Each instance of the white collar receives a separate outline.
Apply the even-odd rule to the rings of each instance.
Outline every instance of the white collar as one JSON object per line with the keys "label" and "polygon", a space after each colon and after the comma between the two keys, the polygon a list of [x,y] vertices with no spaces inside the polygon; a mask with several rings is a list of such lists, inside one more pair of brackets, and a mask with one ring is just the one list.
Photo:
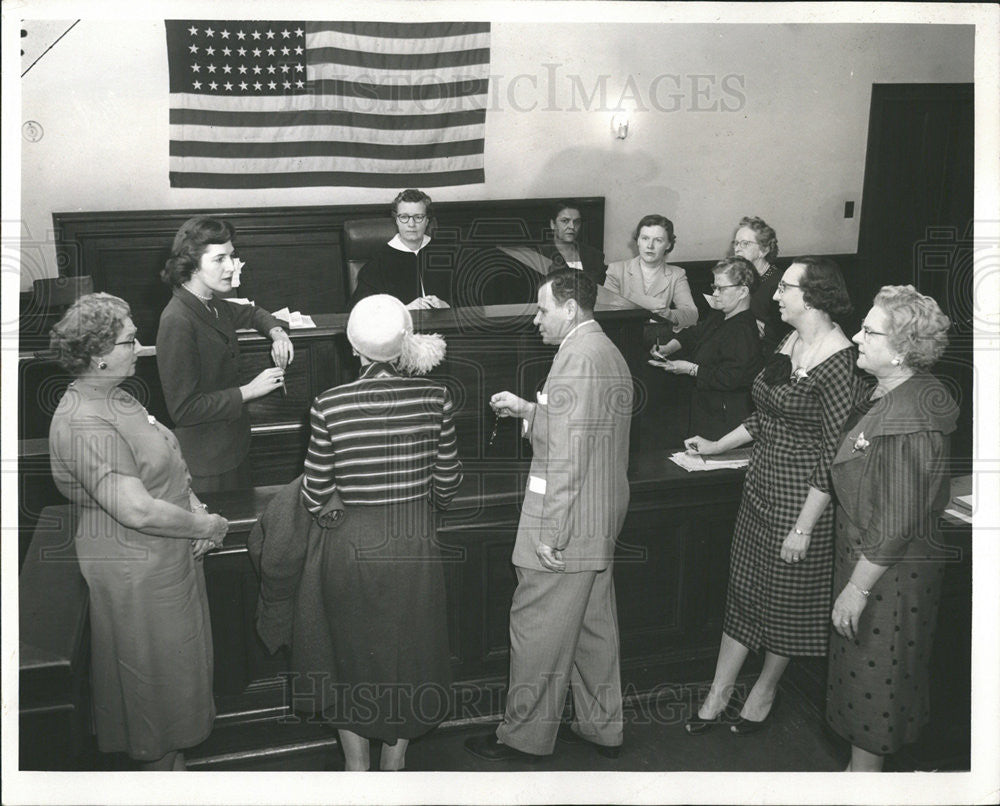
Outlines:
{"label": "white collar", "polygon": [[431,240],[430,236],[424,235],[421,245],[417,250],[413,250],[403,242],[401,236],[397,233],[388,243],[389,246],[399,251],[412,253],[415,254],[424,248]]}
{"label": "white collar", "polygon": [[579,323],[570,330],[565,336],[559,346],[557,352],[562,349],[562,347],[571,336],[578,330],[582,327],[588,324],[596,322],[593,318]]}
{"label": "white collar", "polygon": [[[851,343],[837,323],[832,323],[832,328],[812,345],[806,353],[800,356],[800,366],[794,369],[807,371],[822,363],[839,351],[851,346]],[[800,337],[797,330],[793,329],[787,340],[778,352],[791,356],[792,349]]]}

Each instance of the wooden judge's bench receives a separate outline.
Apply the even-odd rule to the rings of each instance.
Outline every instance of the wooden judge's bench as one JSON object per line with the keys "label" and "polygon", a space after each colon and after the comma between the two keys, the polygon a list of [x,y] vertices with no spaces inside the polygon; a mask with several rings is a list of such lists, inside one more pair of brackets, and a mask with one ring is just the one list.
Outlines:
{"label": "wooden judge's bench", "polygon": [[[542,344],[532,323],[537,272],[510,258],[510,252],[548,241],[549,199],[524,201],[460,202],[435,205],[436,223],[430,267],[451,277],[455,308],[413,313],[417,331],[442,333],[447,341],[447,360],[431,374],[449,386],[456,406],[455,422],[466,479],[440,524],[448,602],[447,618],[454,683],[453,723],[501,714],[508,666],[508,615],[515,579],[510,560],[531,451],[513,420],[501,420],[492,446],[487,444],[495,423],[487,399],[503,388],[532,399],[550,367],[554,348]],[[240,750],[247,758],[275,751],[268,725],[288,723],[293,714],[282,675],[288,668],[284,651],[268,656],[254,629],[258,582],[246,551],[247,535],[276,488],[302,473],[310,401],[323,390],[356,377],[358,367],[344,335],[351,278],[368,247],[394,231],[383,207],[212,211],[235,225],[237,252],[247,264],[239,294],[272,311],[286,306],[311,316],[317,327],[291,331],[296,357],[286,374],[286,391],[251,402],[253,490],[202,496],[232,524],[224,546],[205,557],[215,650],[215,691],[220,725],[261,724],[259,739]],[[623,685],[634,702],[669,692],[686,706],[701,694],[690,682],[711,678],[721,629],[732,527],[741,492],[743,471],[688,473],[670,463],[664,433],[683,434],[687,421],[665,430],[662,419],[685,411],[670,401],[688,391],[684,385],[654,389],[645,368],[642,328],[650,314],[603,292],[595,316],[629,362],[637,383],[630,451],[631,504],[615,558]],[[73,556],[74,517],[52,485],[47,458],[47,423],[69,379],[43,354],[47,330],[62,310],[26,299],[22,306],[19,417],[22,538],[20,586],[21,766],[27,769],[79,768],[90,744],[87,593]],[[90,275],[94,290],[114,293],[130,302],[141,343],[154,344],[157,319],[170,294],[157,278],[176,228],[196,211],[54,215],[66,281]],[[126,386],[159,420],[169,424],[153,356],[146,356]],[[241,334],[242,376],[248,379],[270,364],[268,341],[255,333]],[[604,200],[580,199],[585,229],[596,246],[603,231]],[[801,675],[801,684],[819,704],[824,691],[818,667]],[[687,267],[696,293],[710,282],[709,261]],[[964,602],[967,561],[949,570],[958,602]]]}

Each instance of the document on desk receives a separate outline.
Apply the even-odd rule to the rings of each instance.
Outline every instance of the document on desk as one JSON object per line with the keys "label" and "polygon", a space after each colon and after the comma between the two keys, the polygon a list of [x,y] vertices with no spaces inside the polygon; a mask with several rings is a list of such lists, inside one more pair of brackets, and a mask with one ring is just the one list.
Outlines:
{"label": "document on desk", "polygon": [[736,469],[745,467],[749,464],[750,447],[736,449],[722,453],[708,456],[703,456],[682,451],[673,454],[669,457],[674,463],[688,471],[704,471],[724,469]]}
{"label": "document on desk", "polygon": [[315,328],[316,326],[310,316],[304,315],[297,311],[291,312],[285,307],[271,314],[276,318],[281,319],[289,323],[290,329],[302,329]]}
{"label": "document on desk", "polygon": [[973,501],[973,497],[970,493],[969,495],[954,495],[950,502],[949,506],[945,509],[945,513],[954,517],[967,523],[972,524]]}

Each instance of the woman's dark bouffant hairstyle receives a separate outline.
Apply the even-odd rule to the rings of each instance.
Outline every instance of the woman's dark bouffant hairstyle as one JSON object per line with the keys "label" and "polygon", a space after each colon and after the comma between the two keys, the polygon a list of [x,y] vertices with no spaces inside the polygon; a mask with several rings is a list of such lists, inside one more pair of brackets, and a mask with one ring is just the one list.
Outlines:
{"label": "woman's dark bouffant hairstyle", "polygon": [[844,316],[851,312],[852,306],[841,270],[835,262],[829,258],[812,256],[805,256],[792,259],[792,264],[804,265],[805,270],[799,282],[805,303],[835,318]]}
{"label": "woman's dark bouffant hairstyle", "polygon": [[177,287],[190,279],[193,273],[198,267],[202,256],[209,245],[222,244],[233,241],[235,236],[235,231],[229,223],[218,219],[206,217],[195,217],[185,222],[180,228],[174,238],[170,257],[161,273],[161,279],[169,285]]}
{"label": "woman's dark bouffant hairstyle", "polygon": [[106,293],[100,292],[85,295],[76,300],[50,332],[50,348],[55,354],[55,360],[73,376],[81,374],[89,365],[92,358],[109,354],[131,312],[129,306],[124,300]]}
{"label": "woman's dark bouffant hairstyle", "polygon": [[661,215],[655,214],[649,214],[640,219],[633,233],[633,240],[637,241],[641,230],[645,227],[659,226],[664,228],[667,234],[668,243],[667,254],[673,249],[676,241],[673,224],[671,220]]}

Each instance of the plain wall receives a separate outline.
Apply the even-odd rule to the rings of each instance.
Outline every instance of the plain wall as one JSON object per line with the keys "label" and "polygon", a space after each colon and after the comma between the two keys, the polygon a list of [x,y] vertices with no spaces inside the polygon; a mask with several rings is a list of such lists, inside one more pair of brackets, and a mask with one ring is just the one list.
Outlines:
{"label": "plain wall", "polygon": [[[697,24],[538,24],[495,22],[492,35],[491,96],[486,129],[486,185],[427,189],[437,201],[602,194],[608,200],[604,239],[608,260],[632,256],[631,229],[642,215],[656,211],[673,219],[678,237],[673,260],[720,258],[741,215],[761,215],[777,230],[782,254],[855,252],[857,242],[872,83],[972,82],[974,26],[823,24],[719,25]],[[81,20],[22,80],[22,119],[38,121],[45,133],[37,143],[22,141],[22,290],[39,277],[57,275],[51,232],[53,212],[175,208],[205,209],[384,202],[394,194],[381,189],[321,188],[258,190],[170,189],[168,178],[168,78],[163,21],[115,20],[113,37],[103,20]],[[614,139],[610,125],[613,109],[628,109],[632,123],[626,140]],[[843,218],[845,200],[856,202],[854,219]]]}

